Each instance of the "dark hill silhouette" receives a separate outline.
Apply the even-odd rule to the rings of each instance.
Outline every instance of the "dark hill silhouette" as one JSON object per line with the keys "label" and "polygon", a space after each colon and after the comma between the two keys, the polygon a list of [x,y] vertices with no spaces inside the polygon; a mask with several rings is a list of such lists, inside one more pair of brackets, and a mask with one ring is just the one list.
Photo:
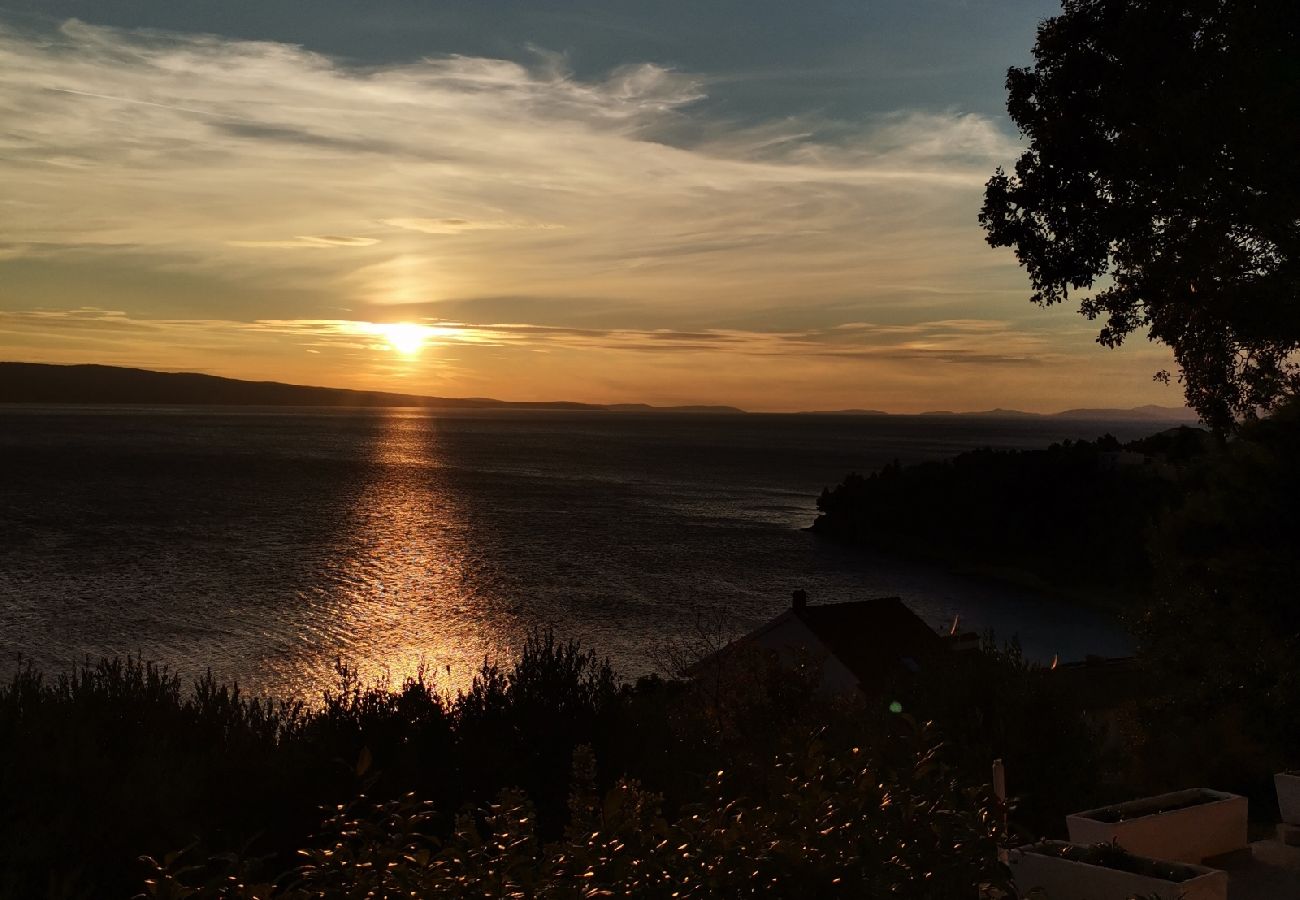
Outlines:
{"label": "dark hill silhouette", "polygon": [[807,411],[801,414],[807,415],[820,416],[887,416],[892,414],[885,411],[873,409],[849,408],[851,409],[831,410],[819,410]]}
{"label": "dark hill silhouette", "polygon": [[195,373],[172,373],[99,365],[58,365],[0,362],[0,402],[19,403],[235,405],[266,405],[388,407],[602,409],[596,405],[571,402],[508,402],[485,398],[444,398],[406,394],[319,387],[270,382],[253,382]]}
{"label": "dark hill silhouette", "polygon": [[1037,413],[1013,409],[997,408],[988,410],[955,412],[950,410],[936,410],[913,414],[902,414],[870,409],[817,410],[801,413],[805,415],[836,416],[894,416],[985,418],[1003,419],[1020,418],[1064,418],[1108,421],[1129,420],[1193,424],[1198,421],[1195,412],[1185,407],[1166,407],[1154,405],[1126,409],[1118,408],[1077,408],[1054,413]]}
{"label": "dark hill silhouette", "polygon": [[1060,418],[1119,419],[1130,419],[1157,420],[1184,423],[1193,423],[1198,421],[1197,413],[1186,407],[1167,407],[1149,404],[1131,409],[1102,409],[1084,408],[1065,410],[1054,415]]}
{"label": "dark hill silhouette", "polygon": [[1215,447],[1211,434],[1201,428],[1175,427],[1123,445],[1109,433],[1093,441],[1065,441],[1041,450],[975,449],[946,460],[903,465],[896,461],[866,476],[851,472],[837,487],[824,489],[817,503],[820,514],[812,525],[813,532],[840,541],[890,553],[942,562],[977,571],[1002,574],[1066,589],[1104,587],[1108,592],[1141,593],[1148,589],[1151,564],[1145,537],[1153,522],[1178,505],[1192,478],[1187,474],[1190,463],[1209,457]]}
{"label": "dark hill silhouette", "polygon": [[671,412],[694,413],[732,414],[739,414],[747,412],[736,407],[721,405],[687,405],[662,407],[641,403],[621,403],[619,404],[610,404],[603,407],[609,410],[619,412]]}
{"label": "dark hill silhouette", "polygon": [[452,398],[298,385],[267,381],[255,382],[196,373],[174,373],[101,365],[59,365],[0,361],[0,403],[236,405],[349,407],[400,407],[482,409],[534,409],[681,412],[744,412],[733,407],[656,407],[640,404],[610,406],[567,401],[515,402],[484,398]]}

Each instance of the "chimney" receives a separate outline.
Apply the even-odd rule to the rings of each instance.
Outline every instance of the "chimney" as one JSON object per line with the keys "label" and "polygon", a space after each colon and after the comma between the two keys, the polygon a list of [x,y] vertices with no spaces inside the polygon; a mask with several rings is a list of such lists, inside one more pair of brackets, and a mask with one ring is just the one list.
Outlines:
{"label": "chimney", "polygon": [[807,606],[807,592],[801,589],[792,591],[792,609],[797,612],[804,610]]}

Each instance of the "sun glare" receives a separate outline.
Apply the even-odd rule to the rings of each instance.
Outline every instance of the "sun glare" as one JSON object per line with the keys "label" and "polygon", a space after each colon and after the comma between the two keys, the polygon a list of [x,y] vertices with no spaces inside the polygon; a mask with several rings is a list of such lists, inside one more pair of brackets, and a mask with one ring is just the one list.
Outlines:
{"label": "sun glare", "polygon": [[414,356],[421,350],[430,330],[423,326],[409,323],[398,323],[379,326],[379,331],[387,341],[394,351],[404,356]]}
{"label": "sun glare", "polygon": [[410,358],[416,357],[429,343],[460,334],[457,330],[446,327],[407,322],[391,323],[357,322],[346,322],[339,324],[341,333],[374,337],[383,340],[383,345],[378,342],[367,344],[372,350],[388,350],[400,356]]}

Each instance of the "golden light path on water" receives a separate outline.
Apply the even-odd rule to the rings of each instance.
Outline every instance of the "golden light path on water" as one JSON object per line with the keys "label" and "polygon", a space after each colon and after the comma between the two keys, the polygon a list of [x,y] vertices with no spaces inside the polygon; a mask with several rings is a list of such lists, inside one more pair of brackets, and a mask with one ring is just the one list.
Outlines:
{"label": "golden light path on water", "polygon": [[355,497],[336,544],[340,553],[328,562],[322,586],[300,596],[305,618],[296,625],[294,643],[270,662],[262,690],[273,696],[296,696],[312,700],[337,684],[336,665],[340,661],[352,667],[366,684],[381,680],[393,686],[423,670],[441,691],[452,694],[467,687],[486,657],[503,663],[512,658],[513,617],[492,598],[478,595],[468,564],[467,544],[472,532],[454,486],[454,472],[441,465],[436,424],[416,411],[394,410],[386,416],[370,448],[373,475],[355,487]]}

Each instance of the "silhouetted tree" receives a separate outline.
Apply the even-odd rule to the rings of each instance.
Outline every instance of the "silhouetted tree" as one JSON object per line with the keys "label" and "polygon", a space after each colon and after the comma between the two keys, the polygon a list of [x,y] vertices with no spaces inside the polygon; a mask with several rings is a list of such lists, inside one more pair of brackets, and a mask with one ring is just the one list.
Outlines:
{"label": "silhouetted tree", "polygon": [[1101,288],[1080,301],[1082,313],[1103,322],[1097,341],[1113,348],[1140,327],[1174,350],[1188,402],[1219,431],[1297,391],[1300,374],[1294,355],[1300,344],[1300,92],[1300,15],[1295,4],[1268,0],[1064,0],[1062,14],[1040,24],[1031,67],[1009,69],[1008,111],[1030,143],[1010,174],[999,168],[988,183],[980,221],[992,246],[1011,246],[1031,277],[1034,301],[1045,306],[1065,301],[1070,290]]}
{"label": "silhouetted tree", "polygon": [[[1152,538],[1157,593],[1135,625],[1142,653],[1159,684],[1144,731],[1140,756],[1151,772],[1188,783],[1215,783],[1249,791],[1252,777],[1270,797],[1272,772],[1300,764],[1300,604],[1296,604],[1296,586],[1300,581],[1300,559],[1295,511],[1300,497],[1300,402],[1294,402],[1247,426],[1221,452],[1202,459],[1187,480],[1187,495],[1180,508],[1167,516]],[[1194,726],[1203,738],[1192,743],[1181,739]]]}

